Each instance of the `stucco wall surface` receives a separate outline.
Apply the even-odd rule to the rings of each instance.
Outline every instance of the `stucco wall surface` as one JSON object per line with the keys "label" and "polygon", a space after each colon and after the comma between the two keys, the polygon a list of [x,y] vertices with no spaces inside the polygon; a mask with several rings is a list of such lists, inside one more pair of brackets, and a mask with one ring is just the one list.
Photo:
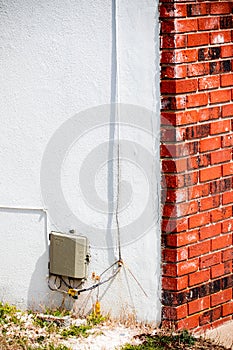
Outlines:
{"label": "stucco wall surface", "polygon": [[[51,230],[67,232],[71,229],[88,237],[91,245],[91,262],[88,275],[93,271],[99,274],[118,259],[116,205],[121,209],[118,219],[119,231],[125,235],[122,239],[122,259],[141,285],[142,289],[127,268],[123,268],[111,284],[107,284],[100,289],[102,307],[116,316],[123,314],[136,314],[138,319],[158,322],[160,318],[160,245],[159,212],[159,158],[158,151],[159,137],[159,82],[158,23],[157,2],[150,0],[128,1],[63,1],[10,0],[0,2],[0,108],[1,118],[0,159],[0,232],[1,236],[0,299],[25,307],[37,307],[61,302],[61,296],[50,291],[47,286],[48,268],[48,235]],[[60,172],[60,184],[70,215],[65,212],[53,185],[53,176]],[[61,130],[61,145],[51,153],[51,143]],[[56,166],[66,139],[68,147],[60,168]],[[100,201],[87,203],[93,192],[87,189],[94,188]],[[111,102],[123,103],[117,112],[108,107]],[[136,234],[130,236],[136,221]],[[77,300],[76,309],[80,308],[82,300]],[[51,190],[44,190],[51,180]],[[103,116],[103,126],[97,123]],[[120,137],[123,141],[119,150],[118,146]],[[146,216],[150,224],[144,227]],[[49,164],[47,172],[42,164]],[[80,226],[76,225],[75,216],[79,220]],[[89,302],[95,300],[95,291]],[[74,119],[77,130],[72,129]],[[59,213],[58,217],[54,213],[54,207]],[[146,213],[141,223],[142,213]],[[104,207],[99,209],[99,202]]]}

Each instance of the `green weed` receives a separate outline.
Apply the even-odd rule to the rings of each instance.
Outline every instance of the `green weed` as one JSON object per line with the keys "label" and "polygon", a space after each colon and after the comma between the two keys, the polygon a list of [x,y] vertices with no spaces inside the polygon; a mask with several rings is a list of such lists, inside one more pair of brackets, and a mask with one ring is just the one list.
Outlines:
{"label": "green weed", "polygon": [[41,318],[36,315],[35,316],[33,322],[35,326],[42,328],[45,328],[47,332],[52,333],[50,332],[54,332],[56,331],[58,327],[56,323],[52,321],[45,320]]}
{"label": "green weed", "polygon": [[133,345],[127,344],[120,349],[122,350],[153,350],[174,349],[180,349],[182,345],[187,346],[185,345],[189,346],[194,344],[196,340],[187,330],[183,330],[183,331],[179,333],[174,335],[172,334],[159,333],[153,336],[146,336],[142,344],[138,345]]}
{"label": "green weed", "polygon": [[70,315],[70,311],[66,309],[53,309],[47,308],[42,312],[46,315],[51,315],[57,317],[62,317]]}
{"label": "green weed", "polygon": [[20,311],[14,306],[12,306],[6,303],[4,305],[1,301],[0,303],[0,324],[4,324],[10,322],[11,322],[15,324],[19,324],[21,323],[20,319],[17,314]]}
{"label": "green weed", "polygon": [[93,313],[92,313],[88,316],[87,317],[87,323],[92,326],[93,326],[103,323],[105,321],[106,321],[107,318],[106,317],[101,315],[97,315]]}
{"label": "green weed", "polygon": [[82,325],[78,326],[74,325],[71,325],[69,328],[65,329],[62,330],[61,335],[64,338],[75,337],[84,336],[82,337],[86,337],[88,336],[88,332],[86,332],[92,328],[91,325]]}

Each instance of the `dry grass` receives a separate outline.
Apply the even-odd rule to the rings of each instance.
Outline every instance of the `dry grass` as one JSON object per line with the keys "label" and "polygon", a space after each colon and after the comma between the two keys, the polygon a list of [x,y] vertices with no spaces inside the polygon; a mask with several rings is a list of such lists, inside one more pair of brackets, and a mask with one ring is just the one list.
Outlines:
{"label": "dry grass", "polygon": [[[103,327],[108,329],[115,328],[116,324],[108,319],[107,321],[101,316],[96,316],[93,314],[83,320],[77,319],[63,311],[55,310],[46,310],[45,314],[41,314],[30,312],[22,312],[16,309],[16,307],[6,304],[0,303],[0,350],[71,350],[71,338],[84,342],[89,335],[97,337],[101,334]],[[123,350],[198,350],[224,350],[227,348],[202,338],[196,338],[186,331],[176,333],[169,330],[159,329],[155,329],[148,325],[136,324],[135,317],[128,318],[127,327],[134,328],[134,334],[138,333],[133,342],[135,345],[128,344],[120,348]]]}

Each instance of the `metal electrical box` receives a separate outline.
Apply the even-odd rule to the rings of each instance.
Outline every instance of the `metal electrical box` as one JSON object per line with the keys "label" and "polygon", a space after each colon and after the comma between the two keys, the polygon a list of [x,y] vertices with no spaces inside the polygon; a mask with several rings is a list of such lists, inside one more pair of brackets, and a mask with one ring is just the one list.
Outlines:
{"label": "metal electrical box", "polygon": [[87,238],[79,235],[71,234],[66,234],[55,232],[51,232],[50,237],[50,257],[49,270],[51,274],[57,275],[64,276],[77,279],[87,279],[87,267],[89,260],[89,244]]}

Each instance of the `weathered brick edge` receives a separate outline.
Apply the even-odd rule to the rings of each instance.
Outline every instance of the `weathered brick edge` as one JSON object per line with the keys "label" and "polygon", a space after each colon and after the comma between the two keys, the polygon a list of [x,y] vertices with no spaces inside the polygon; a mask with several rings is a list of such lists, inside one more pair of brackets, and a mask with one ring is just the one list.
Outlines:
{"label": "weathered brick edge", "polygon": [[232,241],[233,222],[232,215],[233,194],[232,185],[233,164],[232,159],[233,133],[233,68],[233,1],[224,1],[160,0],[161,42],[161,154],[163,172],[162,187],[163,209],[162,231],[163,257],[162,299],[163,309],[162,316],[164,325],[190,329],[205,329],[217,326],[231,319],[233,310],[232,291],[233,282],[232,267],[233,250]]}

